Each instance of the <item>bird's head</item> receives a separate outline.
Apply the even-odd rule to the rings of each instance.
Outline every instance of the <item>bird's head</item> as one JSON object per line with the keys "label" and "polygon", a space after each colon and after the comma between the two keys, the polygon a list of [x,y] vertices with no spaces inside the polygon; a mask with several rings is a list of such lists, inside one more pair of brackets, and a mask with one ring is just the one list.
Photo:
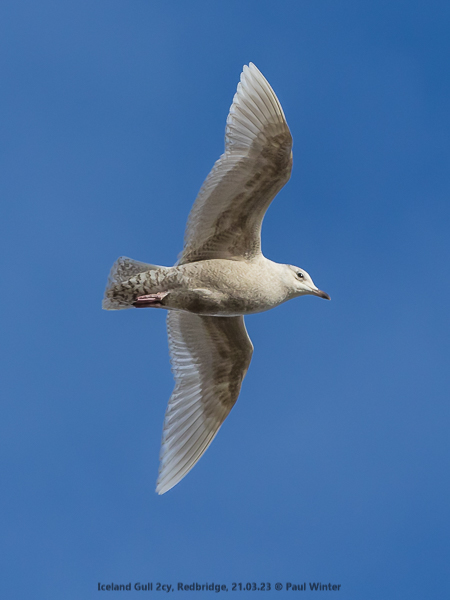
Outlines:
{"label": "bird's head", "polygon": [[298,267],[291,265],[286,265],[288,273],[287,274],[289,281],[292,297],[304,295],[313,295],[330,300],[330,296],[316,287],[309,274],[304,270]]}

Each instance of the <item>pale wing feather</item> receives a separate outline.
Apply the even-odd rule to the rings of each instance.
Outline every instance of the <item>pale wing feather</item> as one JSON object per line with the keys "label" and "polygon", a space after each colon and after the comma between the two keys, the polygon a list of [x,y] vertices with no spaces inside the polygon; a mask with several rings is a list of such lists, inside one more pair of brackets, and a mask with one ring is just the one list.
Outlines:
{"label": "pale wing feather", "polygon": [[250,363],[253,347],[246,330],[243,317],[218,317],[200,316],[185,312],[169,311],[167,319],[170,355],[176,383],[166,411],[163,434],[160,469],[156,491],[160,494],[165,493],[179,482],[192,468],[209,446],[237,399],[240,391],[241,384]]}
{"label": "pale wing feather", "polygon": [[290,177],[292,165],[292,140],[281,105],[266,79],[251,62],[248,67],[244,66],[227,120],[225,139],[225,152],[216,163],[204,183],[190,213],[185,235],[185,246],[180,258],[180,264],[214,258],[251,258],[260,252],[260,233],[262,221],[269,204]]}

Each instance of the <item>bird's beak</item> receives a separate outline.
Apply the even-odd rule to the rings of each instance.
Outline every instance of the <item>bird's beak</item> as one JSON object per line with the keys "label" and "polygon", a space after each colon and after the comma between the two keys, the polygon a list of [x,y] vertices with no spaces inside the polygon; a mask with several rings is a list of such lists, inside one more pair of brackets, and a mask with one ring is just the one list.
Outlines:
{"label": "bird's beak", "polygon": [[319,297],[329,300],[331,300],[330,296],[326,293],[316,288],[316,289],[312,291],[313,294]]}

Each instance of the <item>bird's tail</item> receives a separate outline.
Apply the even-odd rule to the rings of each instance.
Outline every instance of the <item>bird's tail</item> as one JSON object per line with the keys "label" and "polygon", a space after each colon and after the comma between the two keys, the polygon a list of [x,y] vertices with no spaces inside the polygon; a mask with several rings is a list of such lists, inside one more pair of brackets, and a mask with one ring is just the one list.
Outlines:
{"label": "bird's tail", "polygon": [[149,264],[131,259],[126,257],[119,257],[113,265],[109,274],[106,288],[102,304],[102,308],[106,310],[118,310],[132,307],[132,303],[124,301],[123,297],[117,298],[114,293],[116,286],[140,273],[162,268],[156,265]]}

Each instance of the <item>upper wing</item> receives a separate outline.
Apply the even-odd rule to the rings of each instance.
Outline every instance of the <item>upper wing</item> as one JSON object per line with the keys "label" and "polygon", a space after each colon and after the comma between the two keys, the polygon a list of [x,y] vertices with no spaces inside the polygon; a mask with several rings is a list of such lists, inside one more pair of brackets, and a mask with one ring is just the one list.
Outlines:
{"label": "upper wing", "polygon": [[270,85],[254,64],[244,67],[228,117],[225,138],[225,152],[215,164],[202,187],[189,216],[185,237],[185,244],[179,264],[214,258],[250,258],[260,252],[260,233],[263,217],[271,201],[289,179],[292,166],[292,138],[280,104]]}
{"label": "upper wing", "polygon": [[164,425],[159,474],[156,491],[161,495],[174,486],[189,472],[205,451],[215,436],[237,399],[241,388],[241,384],[250,364],[253,347],[246,330],[243,317],[222,317],[200,316],[188,312],[169,311],[167,319],[170,355],[176,384],[167,408]]}

